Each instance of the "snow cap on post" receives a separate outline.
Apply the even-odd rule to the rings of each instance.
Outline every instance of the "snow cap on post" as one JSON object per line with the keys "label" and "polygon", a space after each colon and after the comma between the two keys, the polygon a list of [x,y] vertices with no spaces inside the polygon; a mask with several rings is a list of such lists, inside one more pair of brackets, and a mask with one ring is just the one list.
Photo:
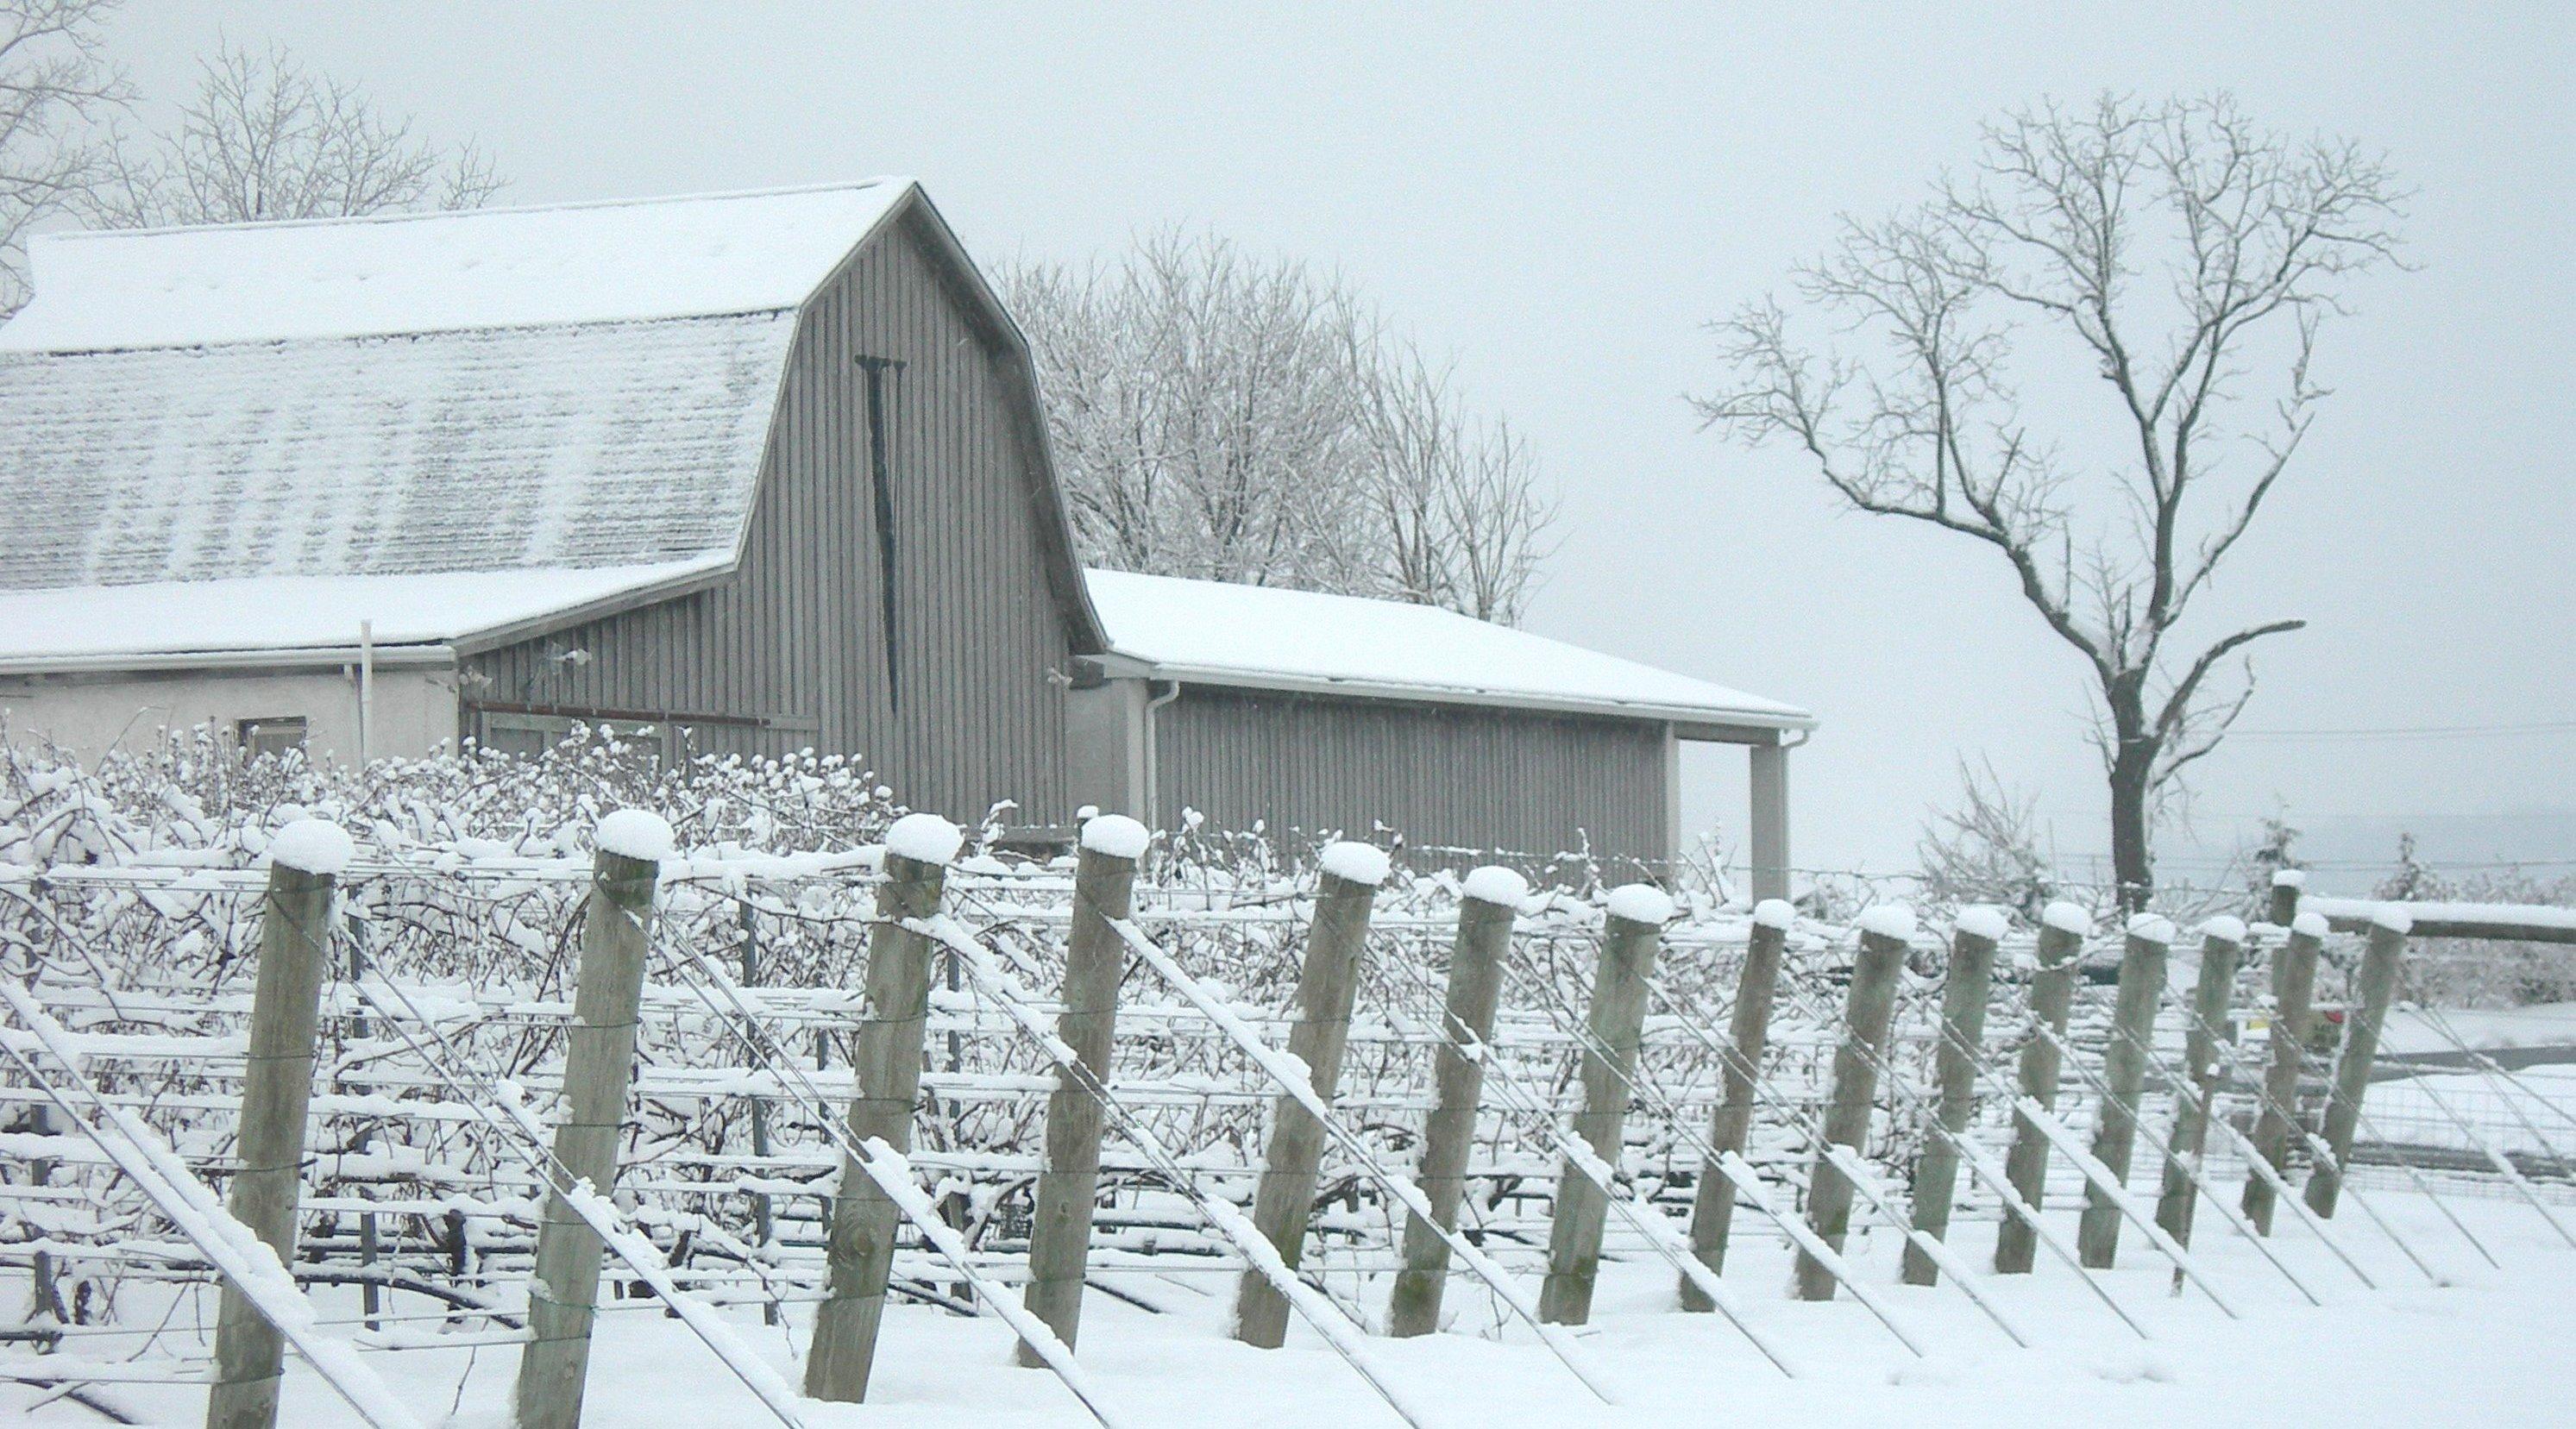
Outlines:
{"label": "snow cap on post", "polygon": [[1899,904],[1878,904],[1866,909],[1855,922],[1863,933],[1898,942],[1910,942],[1916,930],[1916,917],[1911,907]]}
{"label": "snow cap on post", "polygon": [[2327,936],[2331,930],[2329,922],[2322,913],[2311,910],[2298,913],[2291,926],[2291,930],[2294,934],[2320,940]]}
{"label": "snow cap on post", "polygon": [[336,824],[321,819],[303,818],[287,823],[271,840],[267,850],[272,863],[322,877],[335,877],[343,871],[355,854],[354,844],[349,835]]}
{"label": "snow cap on post", "polygon": [[1485,864],[1467,874],[1461,885],[1461,892],[1464,897],[1503,907],[1516,908],[1528,897],[1529,887],[1527,879],[1511,868]]}
{"label": "snow cap on post", "polygon": [[1391,861],[1386,851],[1373,845],[1354,841],[1339,841],[1326,846],[1318,858],[1324,873],[1348,882],[1374,887],[1382,885],[1391,873]]}
{"label": "snow cap on post", "polygon": [[1671,919],[1675,910],[1674,901],[1664,890],[1647,883],[1631,883],[1615,888],[1608,894],[1607,909],[1610,915],[1627,921],[1659,927]]}
{"label": "snow cap on post", "polygon": [[2307,873],[2304,869],[2287,868],[2274,871],[2271,881],[2273,887],[2303,888],[2307,880]]}
{"label": "snow cap on post", "polygon": [[2242,919],[2229,915],[2217,915],[2205,921],[2201,929],[2204,938],[2213,938],[2233,944],[2242,945],[2248,936],[2248,927]]}
{"label": "snow cap on post", "polygon": [[1081,847],[1090,852],[1133,861],[1141,858],[1150,844],[1151,832],[1139,821],[1124,814],[1094,815],[1082,824],[1080,839]]}
{"label": "snow cap on post", "polygon": [[1793,924],[1795,917],[1795,908],[1788,900],[1774,898],[1758,901],[1752,911],[1751,918],[1755,925],[1787,931]]}
{"label": "snow cap on post", "polygon": [[1995,907],[1979,905],[1963,908],[1954,921],[1955,932],[1991,943],[2000,943],[2009,931],[2009,919],[2003,911]]}
{"label": "snow cap on post", "polygon": [[964,835],[957,825],[935,814],[917,811],[898,818],[887,830],[884,847],[889,855],[906,858],[920,863],[943,866],[951,862],[962,848]]}
{"label": "snow cap on post", "polygon": [[2045,926],[2083,938],[2091,935],[2093,928],[2092,918],[2088,910],[2070,901],[2059,900],[2049,903],[2043,912],[2041,921]]}
{"label": "snow cap on post", "polygon": [[2373,908],[2370,920],[2374,929],[2382,929],[2402,935],[2411,933],[2413,919],[2411,913],[2399,903],[2380,903]]}
{"label": "snow cap on post", "polygon": [[2130,919],[2126,928],[2127,936],[2140,940],[2169,946],[2176,938],[2176,928],[2170,919],[2155,913],[2140,913]]}
{"label": "snow cap on post", "polygon": [[629,808],[613,812],[601,819],[596,829],[595,844],[600,851],[643,862],[658,863],[670,854],[675,842],[673,830],[666,820],[651,811]]}

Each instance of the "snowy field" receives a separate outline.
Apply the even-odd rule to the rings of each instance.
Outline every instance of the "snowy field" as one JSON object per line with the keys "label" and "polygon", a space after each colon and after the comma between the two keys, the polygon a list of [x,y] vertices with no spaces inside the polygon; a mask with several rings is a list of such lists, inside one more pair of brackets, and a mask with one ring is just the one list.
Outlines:
{"label": "snowy field", "polygon": [[[1823,1306],[1786,1299],[1789,1255],[1777,1242],[1748,1237],[1727,1276],[1757,1327],[1789,1353],[1803,1377],[1786,1380],[1719,1318],[1678,1313],[1667,1267],[1631,1254],[1607,1267],[1594,1324],[1580,1338],[1623,1395],[1619,1407],[1600,1406],[1521,1329],[1500,1335],[1472,1287],[1452,1282],[1460,1332],[1410,1342],[1372,1341],[1392,1377],[1443,1424],[1486,1426],[1732,1423],[1870,1425],[2289,1425],[2567,1424],[2566,1349],[2576,1330],[2576,1257],[2526,1205],[2475,1196],[2450,1201],[2504,1265],[2490,1269],[2419,1195],[2376,1189],[2370,1198],[2452,1283],[2436,1287],[2348,1206],[2336,1233],[2382,1287],[2368,1291],[2301,1228],[2284,1231],[2283,1257],[2327,1302],[2312,1308],[2245,1243],[2204,1220],[2206,1266],[2245,1318],[2234,1322],[2199,1292],[2172,1297],[2169,1270],[2130,1240],[2106,1286],[2155,1336],[2142,1342],[2045,1255],[2037,1275],[1982,1282],[2036,1346],[2018,1350],[1956,1290],[1895,1286],[1896,1242],[1883,1232],[1856,1244],[1862,1263],[1930,1353],[1918,1361],[1849,1298]],[[1400,1422],[1302,1325],[1281,1352],[1249,1350],[1222,1337],[1229,1275],[1114,1276],[1115,1286],[1168,1311],[1157,1315],[1099,1293],[1088,1302],[1081,1358],[1129,1424],[1370,1427]],[[875,1398],[865,1407],[808,1406],[812,1425],[1076,1426],[1090,1421],[1047,1373],[1013,1368],[1001,1323],[904,1304],[890,1311]],[[772,1422],[679,1324],[642,1301],[605,1315],[591,1372],[591,1423],[606,1426],[751,1426]],[[489,1344],[371,1355],[428,1422],[481,1429],[502,1424],[517,1350]],[[95,1391],[146,1423],[199,1423],[203,1390],[120,1384]],[[347,1413],[304,1367],[290,1363],[286,1423],[313,1427],[350,1423]],[[29,1412],[42,1391],[0,1387],[14,1423],[104,1423],[89,1409],[58,1403]],[[786,1371],[806,1328],[764,1329],[754,1309],[735,1320]],[[1983,1265],[1993,1227],[1962,1226],[1959,1247]],[[325,1312],[355,1316],[354,1293],[324,1291]],[[180,1304],[173,1325],[184,1331],[200,1307]]]}

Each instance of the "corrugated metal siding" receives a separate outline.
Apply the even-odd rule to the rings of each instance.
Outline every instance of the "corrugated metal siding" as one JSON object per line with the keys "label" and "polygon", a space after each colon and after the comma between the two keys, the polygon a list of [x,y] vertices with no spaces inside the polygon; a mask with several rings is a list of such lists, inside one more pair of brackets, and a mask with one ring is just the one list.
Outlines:
{"label": "corrugated metal siding", "polygon": [[1400,832],[1413,847],[1450,846],[1545,856],[1589,847],[1603,857],[1662,860],[1665,765],[1659,724],[1455,706],[1352,700],[1192,686],[1155,714],[1156,816],[1162,827],[1178,827],[1183,808],[1195,809],[1220,829],[1246,830],[1258,819],[1273,833],[1310,837],[1332,830],[1363,837],[1378,823]]}
{"label": "corrugated metal siding", "polygon": [[[1070,669],[1069,631],[1047,585],[1046,534],[1030,504],[1026,449],[1007,384],[1021,380],[948,291],[919,234],[904,226],[881,235],[808,307],[799,329],[740,574],[724,586],[472,659],[466,699],[493,704],[734,716],[769,721],[769,727],[707,723],[695,729],[699,749],[775,755],[806,747],[863,757],[906,803],[973,821],[998,799],[1018,799],[1029,822],[1065,819],[1063,694],[1048,674]],[[905,363],[889,380],[889,450],[895,516],[899,709],[887,678],[861,354]],[[590,654],[586,664],[556,658],[576,648]]]}

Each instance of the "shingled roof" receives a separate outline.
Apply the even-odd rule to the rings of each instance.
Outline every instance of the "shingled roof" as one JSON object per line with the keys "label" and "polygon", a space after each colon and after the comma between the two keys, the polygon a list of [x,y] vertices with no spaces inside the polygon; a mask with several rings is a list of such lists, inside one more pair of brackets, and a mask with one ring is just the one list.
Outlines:
{"label": "shingled roof", "polygon": [[[700,579],[732,563],[746,531],[798,310],[914,186],[887,180],[828,189],[316,223],[40,236],[33,245],[36,298],[0,334],[0,660],[95,654],[295,648],[317,642],[317,619],[349,627],[319,643],[350,644],[358,619],[375,618],[381,639],[435,641]],[[64,616],[66,595],[116,588],[117,632]],[[508,573],[483,600],[454,598],[476,589],[471,573]],[[309,598],[327,588],[333,609],[316,613]]]}

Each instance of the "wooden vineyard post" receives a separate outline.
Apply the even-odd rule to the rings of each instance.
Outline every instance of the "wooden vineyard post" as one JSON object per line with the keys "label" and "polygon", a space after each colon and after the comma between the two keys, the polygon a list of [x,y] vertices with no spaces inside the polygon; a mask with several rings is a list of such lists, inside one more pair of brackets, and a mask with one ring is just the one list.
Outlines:
{"label": "wooden vineyard post", "polygon": [[2347,1010],[2341,1047],[2322,1129],[2328,1155],[2316,1161],[2304,1190],[2304,1201],[2318,1216],[2331,1219],[2337,1208],[2341,1185],[2373,1067],[2379,1038],[2395,988],[2410,926],[2406,913],[2384,907],[2373,919],[2364,956],[2352,984],[2352,1006]]}
{"label": "wooden vineyard post", "polygon": [[[1083,1069],[1104,1086],[1111,1076],[1117,996],[1124,971],[1125,943],[1111,924],[1131,916],[1133,881],[1150,836],[1143,824],[1121,815],[1099,815],[1086,822],[1081,833],[1058,1034]],[[1070,1348],[1076,1343],[1096,1195],[1104,1113],[1099,1100],[1069,1069],[1061,1068],[1047,1107],[1044,1166],[1037,1185],[1029,1254],[1030,1276],[1023,1303]],[[1015,1350],[1020,1365],[1043,1368],[1044,1361],[1023,1342]]]}
{"label": "wooden vineyard post", "polygon": [[[746,988],[758,986],[761,979],[757,915],[753,904],[746,895],[738,907],[742,931],[740,983]],[[749,1134],[753,1156],[765,1163],[772,1150],[767,1099],[756,1095],[748,1100]],[[755,1249],[766,1254],[775,1243],[775,1221],[773,1200],[765,1190],[751,1193]],[[777,1298],[772,1294],[763,1300],[763,1320],[766,1325],[783,1324],[783,1310]]]}
{"label": "wooden vineyard post", "polygon": [[[2027,993],[2032,1021],[2061,1041],[2066,1033],[2083,944],[2091,929],[2089,914],[2075,904],[2056,901],[2044,910],[2035,953],[2036,968]],[[2019,1197],[2035,1210],[2042,1204],[2050,1144],[2038,1127],[2016,1114],[2014,1137],[2007,1154],[2006,1179]],[[2021,1048],[2017,1073],[2017,1091],[2045,1108],[2053,1109],[2063,1069],[2059,1041],[2036,1033]],[[2032,1270],[2036,1247],[2036,1229],[2016,1214],[2007,1212],[1999,1228],[1993,1268],[2000,1274],[2027,1274]]]}
{"label": "wooden vineyard post", "polygon": [[[2125,1180],[2129,1169],[2157,1011],[2165,984],[2169,945],[2175,934],[2171,921],[2150,913],[2131,918],[2118,980],[2113,1023],[2104,1055],[2103,1082],[2105,1091],[2090,1151],[2115,1178]],[[2118,1204],[2101,1186],[2088,1183],[2086,1205],[2079,1222],[2078,1260],[2086,1269],[2107,1269],[2115,1264],[2122,1217]]]}
{"label": "wooden vineyard post", "polygon": [[[2178,1098],[2175,1125],[2169,1144],[2176,1155],[2197,1162],[2204,1149],[2221,1075],[2219,1064],[2222,1038],[2231,1040],[2230,1006],[2247,931],[2242,921],[2227,917],[2212,920],[2204,927],[2201,963],[2194,990],[2192,1023],[2185,1031],[2185,1073],[2190,1083],[2190,1096]],[[2155,1220],[2180,1244],[2188,1245],[2196,1207],[2196,1187],[2183,1165],[2167,1162]]]}
{"label": "wooden vineyard post", "polygon": [[[1625,1119],[1660,929],[1674,912],[1670,898],[1652,885],[1632,884],[1611,891],[1587,1028],[1591,1039],[1581,1054],[1583,1105],[1573,1128],[1600,1160],[1615,1168],[1622,1158]],[[1540,1318],[1548,1323],[1586,1324],[1597,1277],[1608,1203],[1602,1188],[1570,1162],[1560,1172],[1550,1230],[1548,1270],[1539,1301]]]}
{"label": "wooden vineyard post", "polygon": [[[350,840],[336,825],[301,819],[281,830],[272,844],[237,1138],[237,1166],[228,1189],[227,1210],[289,1265],[293,1264],[321,985],[329,964],[332,901],[337,876],[351,854]],[[205,1420],[210,1429],[266,1429],[277,1421],[283,1348],[282,1335],[229,1281],[221,1294],[214,1358],[215,1372]]]}
{"label": "wooden vineyard post", "polygon": [[671,845],[671,830],[658,816],[628,809],[602,819],[581,932],[573,1020],[568,1030],[563,1082],[564,1113],[552,1146],[557,1184],[546,1198],[529,1291],[528,1341],[521,1357],[515,1389],[517,1429],[571,1429],[580,1423],[603,1248],[596,1231],[556,1194],[578,1179],[602,1197],[613,1192],[619,1139],[626,1119],[643,979],[660,861]]}
{"label": "wooden vineyard post", "polygon": [[[1491,1038],[1504,956],[1511,938],[1518,905],[1527,895],[1527,882],[1510,869],[1488,866],[1471,871],[1463,885],[1444,1010],[1444,1038],[1435,1053],[1435,1102],[1427,1119],[1418,1183],[1434,1213],[1438,1228],[1409,1215],[1402,1243],[1402,1264],[1389,1301],[1388,1334],[1399,1338],[1437,1331],[1451,1252],[1439,1231],[1453,1229],[1465,1186],[1465,1171],[1476,1128],[1484,1070],[1482,1050]],[[1468,1056],[1461,1044],[1475,1045],[1480,1055]]]}
{"label": "wooden vineyard post", "polygon": [[[2315,970],[2328,924],[2321,915],[2295,913],[2296,886],[2275,884],[2274,919],[2290,929],[2287,939],[2274,950],[2270,975],[2274,997],[2268,1034],[2270,1058],[2265,1070],[2261,1103],[2251,1140],[2256,1152],[2277,1171],[2288,1172],[2301,1073],[2306,1060],[2306,1041],[2312,1019]],[[2277,1195],[2270,1181],[2249,1174],[2240,1203],[2247,1218],[2262,1234],[2271,1234]]]}
{"label": "wooden vineyard post", "polygon": [[[1298,987],[1297,1015],[1290,1032],[1289,1050],[1308,1067],[1310,1089],[1328,1106],[1337,1092],[1359,967],[1376,890],[1389,872],[1386,853],[1369,845],[1337,842],[1323,850],[1321,882]],[[1327,1131],[1296,1099],[1284,1093],[1275,1100],[1272,1133],[1256,1196],[1254,1224],[1292,1270],[1300,1263]],[[1260,1348],[1277,1348],[1283,1344],[1290,1305],[1260,1273],[1247,1269],[1239,1282],[1234,1315],[1233,1337]]]}
{"label": "wooden vineyard post", "polygon": [[[1712,1118],[1710,1148],[1714,1156],[1743,1152],[1748,1141],[1780,967],[1794,910],[1785,900],[1767,899],[1756,905],[1736,992],[1730,1028],[1732,1055],[1723,1071],[1721,1100]],[[1713,1272],[1722,1272],[1737,1195],[1732,1182],[1712,1159],[1702,1165],[1696,1187],[1690,1230],[1693,1254]],[[1679,1282],[1680,1302],[1685,1311],[1707,1313],[1716,1308],[1705,1292],[1686,1275]]]}
{"label": "wooden vineyard post", "polygon": [[[1954,1137],[1965,1133],[1974,1108],[1993,963],[1998,945],[2008,926],[2003,916],[1994,909],[1975,908],[1963,911],[1955,925],[1941,1011],[1941,1040],[1935,1055],[1938,1100],[1935,1113],[1942,1127]],[[1946,1239],[1959,1168],[1959,1152],[1950,1137],[1930,1136],[1917,1159],[1913,1182],[1913,1226],[1937,1239]],[[1910,1239],[1904,1250],[1901,1275],[1905,1283],[1926,1287],[1938,1283],[1938,1265]]]}
{"label": "wooden vineyard post", "polygon": [[[963,841],[956,826],[934,815],[915,813],[897,820],[887,833],[883,881],[878,890],[866,972],[867,1014],[854,1035],[851,1061],[855,1087],[846,1122],[853,1143],[879,1138],[897,1152],[908,1152],[923,1065],[933,939],[907,925],[939,914],[946,868]],[[845,1403],[865,1399],[903,1212],[847,1153],[828,1229],[826,1294],[817,1311],[805,1369],[805,1393],[814,1398]]]}
{"label": "wooden vineyard post", "polygon": [[[1826,1144],[1847,1146],[1857,1155],[1865,1154],[1876,1093],[1877,1066],[1884,1060],[1897,983],[1914,929],[1912,911],[1898,905],[1882,905],[1866,910],[1859,921],[1861,936],[1849,987],[1843,1040],[1835,1056],[1823,1134]],[[1853,1190],[1850,1181],[1820,1148],[1809,1186],[1808,1218],[1818,1236],[1838,1252],[1849,1226]],[[1800,1299],[1820,1301],[1833,1299],[1837,1289],[1833,1272],[1802,1249],[1797,1259],[1796,1282]]]}

